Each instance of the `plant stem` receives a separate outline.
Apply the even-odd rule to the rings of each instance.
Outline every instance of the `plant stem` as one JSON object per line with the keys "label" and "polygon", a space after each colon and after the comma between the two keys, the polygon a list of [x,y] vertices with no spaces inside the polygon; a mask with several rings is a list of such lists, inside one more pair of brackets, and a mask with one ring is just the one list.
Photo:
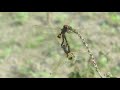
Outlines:
{"label": "plant stem", "polygon": [[95,59],[92,53],[92,52],[89,47],[85,40],[80,33],[79,33],[75,30],[72,29],[73,32],[78,35],[87,49],[89,54],[91,58],[92,59],[88,59],[91,60],[91,61],[94,66],[94,67],[98,73],[101,78],[103,78],[103,77],[95,61]]}

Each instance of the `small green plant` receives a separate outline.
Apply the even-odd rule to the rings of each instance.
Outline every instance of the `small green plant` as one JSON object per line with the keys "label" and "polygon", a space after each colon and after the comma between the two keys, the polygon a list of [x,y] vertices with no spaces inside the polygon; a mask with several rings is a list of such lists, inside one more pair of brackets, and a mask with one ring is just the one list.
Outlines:
{"label": "small green plant", "polygon": [[100,67],[105,68],[108,63],[108,60],[106,56],[101,52],[99,52],[98,65],[99,63]]}
{"label": "small green plant", "polygon": [[120,73],[120,66],[115,66],[117,67],[113,67],[112,66],[111,71],[113,75],[117,75],[118,73],[119,71]]}
{"label": "small green plant", "polygon": [[56,23],[63,23],[66,19],[68,16],[67,14],[59,13],[58,13],[54,15],[53,19],[54,19]]}
{"label": "small green plant", "polygon": [[68,75],[69,78],[81,78],[80,72],[76,71],[77,72],[72,72],[69,74]]}
{"label": "small green plant", "polygon": [[25,46],[25,47],[30,48],[34,48],[39,47],[42,42],[44,41],[44,37],[40,36],[37,36],[36,38],[29,41],[27,43]]}
{"label": "small green plant", "polygon": [[120,15],[119,15],[116,13],[112,13],[111,12],[110,17],[112,21],[112,22],[117,23],[119,23],[120,19]]}
{"label": "small green plant", "polygon": [[27,12],[17,12],[15,16],[15,21],[20,24],[24,24],[28,19],[29,17],[29,13]]}
{"label": "small green plant", "polygon": [[[118,13],[114,12],[108,14],[108,18],[107,18],[106,22],[109,26],[110,28],[111,26],[115,28],[119,26],[120,24],[119,20],[120,22],[120,15]],[[115,31],[116,31],[116,30],[115,29]]]}
{"label": "small green plant", "polygon": [[7,47],[9,48],[4,48],[4,49],[0,51],[0,58],[4,58],[8,56],[12,53],[12,48],[11,48]]}

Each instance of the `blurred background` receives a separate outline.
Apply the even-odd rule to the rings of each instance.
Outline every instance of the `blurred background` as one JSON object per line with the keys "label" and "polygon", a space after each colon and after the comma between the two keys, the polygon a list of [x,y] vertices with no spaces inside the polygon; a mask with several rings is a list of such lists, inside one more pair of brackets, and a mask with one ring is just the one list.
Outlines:
{"label": "blurred background", "polygon": [[108,73],[114,77],[120,77],[120,21],[120,13],[118,12],[0,12],[0,77],[3,78],[59,78],[98,78],[99,76],[92,65],[88,63],[89,57],[89,55],[84,45],[78,36],[73,33],[70,33],[66,34],[68,41],[75,56],[75,60],[68,60],[60,45],[61,41],[61,40],[57,38],[57,36],[60,32],[64,24],[70,25],[71,26],[81,33],[81,34],[85,39],[89,46],[92,51],[95,58],[98,66],[102,74],[105,75]]}

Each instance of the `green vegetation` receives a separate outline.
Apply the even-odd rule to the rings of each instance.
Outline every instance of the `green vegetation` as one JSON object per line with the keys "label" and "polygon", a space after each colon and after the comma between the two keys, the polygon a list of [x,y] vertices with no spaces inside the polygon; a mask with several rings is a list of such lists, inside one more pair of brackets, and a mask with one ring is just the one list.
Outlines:
{"label": "green vegetation", "polygon": [[35,48],[40,47],[40,44],[44,41],[44,37],[40,36],[39,36],[35,37],[35,38],[28,41],[26,45],[26,48]]}
{"label": "green vegetation", "polygon": [[20,24],[24,24],[25,22],[29,20],[29,13],[27,12],[16,12],[18,13],[14,13],[16,14],[14,18],[14,19],[16,22],[16,23]]}
{"label": "green vegetation", "polygon": [[120,21],[119,23],[120,19],[120,15],[116,13],[110,13],[110,17],[111,21],[115,24],[120,24]]}
{"label": "green vegetation", "polygon": [[12,48],[7,47],[9,48],[4,48],[4,49],[0,51],[0,58],[4,59],[4,58],[9,56],[12,52]]}

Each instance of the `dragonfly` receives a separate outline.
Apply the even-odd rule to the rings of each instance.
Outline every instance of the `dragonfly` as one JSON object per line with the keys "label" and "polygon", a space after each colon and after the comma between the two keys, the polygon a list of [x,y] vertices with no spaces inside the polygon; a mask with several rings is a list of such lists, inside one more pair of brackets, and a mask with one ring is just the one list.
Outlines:
{"label": "dragonfly", "polygon": [[[63,24],[63,25],[58,25],[57,26],[52,24],[51,22],[50,24],[43,27],[42,25],[36,25],[32,26],[37,29],[34,30],[39,30],[39,28],[47,29],[45,30],[43,30],[42,33],[47,34],[51,34],[52,35],[51,39],[56,40],[54,42],[59,45],[61,45],[61,47],[63,50],[67,58],[71,61],[71,60],[74,62],[74,60],[72,60],[74,58],[75,57],[73,53],[72,51],[71,53],[71,50],[70,45],[69,45],[66,37],[66,33],[72,32],[69,30],[73,29],[69,26],[68,26],[72,19],[71,18],[73,17],[68,17]],[[58,69],[61,65],[66,64],[68,63],[65,63],[66,61],[62,59],[63,60],[59,60],[55,65],[51,67],[51,74],[50,72],[51,77],[55,75],[56,75]],[[45,31],[48,30],[50,31],[47,32]],[[61,32],[60,31],[57,30],[61,30]],[[62,26],[62,30],[61,27],[61,26]],[[60,32],[60,34],[58,33]],[[56,38],[57,37],[59,38]]]}
{"label": "dragonfly", "polygon": [[61,48],[62,48],[66,55],[69,60],[72,60],[74,57],[74,55],[71,51],[71,50],[70,46],[66,37],[66,33],[69,33],[72,29],[72,27],[67,25],[64,25],[62,29],[61,28],[61,33],[57,35],[59,36],[56,37],[61,38],[62,38]]}

